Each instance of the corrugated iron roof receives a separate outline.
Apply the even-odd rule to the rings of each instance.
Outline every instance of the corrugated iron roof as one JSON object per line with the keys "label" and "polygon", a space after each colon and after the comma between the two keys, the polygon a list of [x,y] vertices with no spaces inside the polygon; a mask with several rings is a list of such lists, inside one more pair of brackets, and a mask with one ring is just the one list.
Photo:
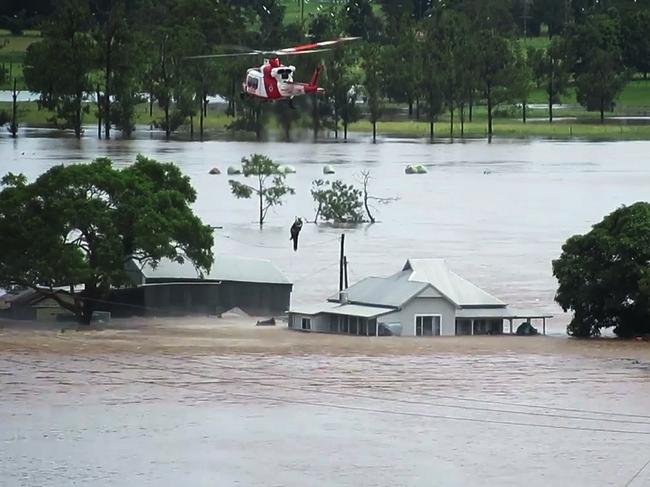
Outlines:
{"label": "corrugated iron roof", "polygon": [[528,310],[512,309],[505,307],[483,308],[463,308],[456,310],[456,318],[493,318],[502,319],[552,318],[553,315],[535,310]]}
{"label": "corrugated iron roof", "polygon": [[369,306],[348,303],[345,304],[330,302],[312,305],[305,305],[294,307],[288,312],[292,313],[313,316],[322,313],[327,313],[339,315],[355,316],[365,318],[371,318],[396,311],[391,307]]}
{"label": "corrugated iron roof", "polygon": [[148,265],[141,271],[146,279],[202,279],[220,281],[252,282],[278,284],[292,284],[289,280],[275,264],[268,260],[236,257],[230,256],[216,256],[210,272],[202,277],[198,273],[191,261],[186,261],[182,264],[166,259],[161,260],[155,269]]}
{"label": "corrugated iron roof", "polygon": [[407,271],[412,271],[408,280],[412,281],[430,284],[452,302],[458,306],[505,306],[504,302],[495,297],[451,271],[447,266],[444,259],[409,259],[402,270]]}
{"label": "corrugated iron roof", "polygon": [[[369,277],[362,280],[347,288],[348,301],[355,303],[360,303],[373,305],[399,307],[426,288],[426,283],[413,282],[409,280],[411,272],[399,272],[391,276],[385,278],[373,277]],[[339,301],[339,293],[328,298],[332,301]]]}

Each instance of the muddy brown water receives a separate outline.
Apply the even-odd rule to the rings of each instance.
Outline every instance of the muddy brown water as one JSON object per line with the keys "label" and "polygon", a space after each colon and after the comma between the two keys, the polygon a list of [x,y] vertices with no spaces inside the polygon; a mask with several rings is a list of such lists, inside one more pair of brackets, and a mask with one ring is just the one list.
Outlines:
{"label": "muddy brown water", "polygon": [[106,330],[82,333],[27,330],[12,325],[0,331],[0,482],[3,486],[124,485],[176,486],[183,483],[195,486],[521,486],[599,486],[650,485],[650,471],[644,470],[635,477],[650,454],[650,352],[645,342],[579,342],[558,337],[458,337],[430,339],[344,337],[255,328],[249,319],[232,324],[206,319],[199,321],[154,320],[134,326],[125,321]]}

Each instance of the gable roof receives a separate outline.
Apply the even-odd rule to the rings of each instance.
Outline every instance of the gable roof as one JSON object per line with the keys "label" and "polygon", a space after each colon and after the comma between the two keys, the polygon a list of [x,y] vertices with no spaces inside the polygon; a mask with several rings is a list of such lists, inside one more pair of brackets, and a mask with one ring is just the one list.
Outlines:
{"label": "gable roof", "polygon": [[[380,306],[399,307],[428,287],[428,283],[414,282],[409,280],[411,273],[402,271],[388,277],[383,278],[377,277],[369,277],[362,280],[347,288],[348,301],[354,303],[360,303]],[[339,293],[330,297],[329,301],[339,301]]]}
{"label": "gable roof", "polygon": [[216,256],[210,272],[201,277],[191,262],[187,260],[182,264],[168,259],[162,259],[155,268],[147,265],[140,271],[146,280],[163,280],[169,281],[174,279],[249,282],[279,284],[291,284],[288,278],[270,260],[235,257],[231,256]]}
{"label": "gable roof", "polygon": [[505,306],[505,303],[468,281],[451,271],[447,266],[444,259],[409,259],[402,270],[410,273],[409,281],[424,283],[428,283],[456,305],[460,307],[469,306]]}

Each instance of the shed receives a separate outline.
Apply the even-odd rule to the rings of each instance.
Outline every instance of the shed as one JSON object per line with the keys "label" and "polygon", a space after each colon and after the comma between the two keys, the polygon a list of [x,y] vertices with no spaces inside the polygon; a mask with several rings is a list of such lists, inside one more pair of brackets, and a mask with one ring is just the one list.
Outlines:
{"label": "shed", "polygon": [[284,315],[289,308],[292,284],[288,279],[270,260],[244,258],[229,256],[217,256],[209,273],[203,275],[188,261],[181,263],[165,259],[161,260],[157,266],[146,265],[142,268],[132,259],[127,265],[127,272],[134,284],[143,288],[143,305],[147,314],[183,315],[190,314],[218,315],[236,306],[252,315]]}

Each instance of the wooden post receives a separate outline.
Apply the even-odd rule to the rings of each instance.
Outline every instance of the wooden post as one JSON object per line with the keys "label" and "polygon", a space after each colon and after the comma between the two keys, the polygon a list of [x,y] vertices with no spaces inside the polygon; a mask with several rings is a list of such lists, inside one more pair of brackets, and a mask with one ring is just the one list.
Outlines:
{"label": "wooden post", "polygon": [[474,319],[471,319],[471,335],[474,335]]}
{"label": "wooden post", "polygon": [[340,250],[339,273],[339,291],[343,291],[344,277],[344,248],[345,234],[341,234],[340,246]]}
{"label": "wooden post", "polygon": [[546,335],[546,317],[544,317],[542,318],[543,322],[543,335]]}
{"label": "wooden post", "polygon": [[512,336],[513,332],[513,320],[511,317],[509,320],[509,325],[510,333]]}
{"label": "wooden post", "polygon": [[12,119],[10,127],[11,137],[16,138],[17,136],[18,127],[17,120],[17,82],[16,78],[14,78],[12,98]]}

